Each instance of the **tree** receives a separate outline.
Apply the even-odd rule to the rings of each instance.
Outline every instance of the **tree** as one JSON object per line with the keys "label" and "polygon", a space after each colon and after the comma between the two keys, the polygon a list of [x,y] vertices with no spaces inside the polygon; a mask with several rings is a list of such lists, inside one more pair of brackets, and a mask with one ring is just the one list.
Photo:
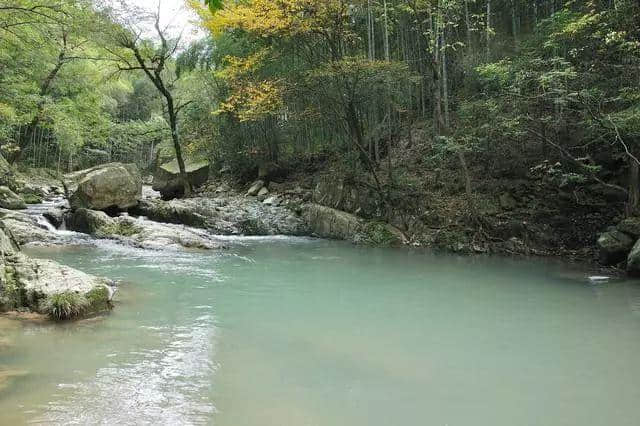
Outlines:
{"label": "tree", "polygon": [[[174,71],[170,69],[181,40],[180,36],[175,39],[169,39],[168,28],[162,28],[160,24],[160,2],[158,2],[158,10],[152,14],[141,13],[131,8],[124,10],[128,16],[127,20],[120,19],[120,25],[112,26],[112,39],[117,47],[121,49],[105,47],[114,57],[119,71],[142,71],[165,100],[168,119],[174,149],[184,190],[184,196],[189,196],[192,190],[187,174],[181,146],[179,127],[178,128],[180,111],[191,102],[178,103],[173,92],[178,77]],[[157,44],[143,38],[144,31],[139,25],[144,22],[151,23],[159,40]]]}

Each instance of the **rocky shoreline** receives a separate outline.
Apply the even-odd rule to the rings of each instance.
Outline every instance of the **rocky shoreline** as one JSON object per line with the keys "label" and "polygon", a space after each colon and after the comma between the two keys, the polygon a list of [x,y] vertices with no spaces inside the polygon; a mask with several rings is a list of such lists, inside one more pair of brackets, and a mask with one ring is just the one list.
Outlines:
{"label": "rocky shoreline", "polygon": [[[35,201],[46,201],[27,208],[25,203],[1,203],[0,214],[4,275],[0,277],[0,310],[19,310],[44,313],[46,301],[64,295],[72,294],[83,298],[97,287],[108,288],[108,298],[98,307],[83,307],[82,316],[110,307],[114,290],[113,283],[51,262],[30,259],[20,252],[20,246],[27,244],[46,245],[62,245],[82,241],[90,245],[96,239],[106,239],[139,248],[153,250],[225,250],[225,241],[217,236],[260,236],[269,235],[306,236],[344,240],[372,246],[427,246],[460,252],[546,255],[550,253],[528,248],[516,237],[480,247],[452,234],[443,242],[438,240],[439,229],[434,237],[410,235],[400,230],[402,226],[365,218],[374,216],[375,205],[370,198],[341,184],[331,185],[322,180],[313,190],[301,188],[293,182],[289,185],[257,180],[243,189],[233,189],[229,183],[208,181],[190,198],[163,200],[161,194],[142,184],[141,174],[134,165],[111,163],[66,175],[60,183],[53,180],[23,183]],[[610,275],[619,271],[614,268],[629,256],[640,259],[640,249],[633,245],[640,235],[640,224],[627,221],[605,233],[597,243],[601,254],[600,263]],[[633,260],[626,263],[632,268],[639,263]]]}

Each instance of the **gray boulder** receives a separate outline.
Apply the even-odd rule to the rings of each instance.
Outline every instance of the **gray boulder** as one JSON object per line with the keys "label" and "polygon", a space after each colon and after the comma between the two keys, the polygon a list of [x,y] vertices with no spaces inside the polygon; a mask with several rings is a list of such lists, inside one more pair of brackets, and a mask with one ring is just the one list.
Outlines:
{"label": "gray boulder", "polygon": [[[366,187],[345,181],[334,176],[323,176],[318,179],[312,195],[302,195],[305,201],[312,201],[317,204],[365,217],[371,217],[375,216],[379,206],[377,204],[378,198],[371,189]],[[293,191],[302,193],[303,191],[300,187]]]}
{"label": "gray boulder", "polygon": [[5,186],[0,186],[0,207],[5,209],[14,210],[25,209],[26,205],[23,199],[12,191],[11,189]]}
{"label": "gray boulder", "polygon": [[223,245],[207,232],[180,225],[160,223],[142,219],[138,219],[125,215],[113,218],[109,217],[104,212],[84,209],[80,209],[75,211],[67,221],[70,229],[90,234],[98,238],[116,240],[122,243],[148,249],[187,248],[197,248],[206,250],[219,248]]}
{"label": "gray boulder", "polygon": [[66,175],[63,181],[72,209],[87,208],[85,209],[104,210],[112,208],[125,210],[136,205],[142,197],[142,179],[137,167],[133,164],[110,163],[103,165]]}
{"label": "gray boulder", "polygon": [[631,217],[623,220],[616,226],[617,230],[626,234],[636,239],[640,238],[640,217]]}
{"label": "gray boulder", "polygon": [[248,196],[257,196],[261,190],[265,187],[265,182],[262,180],[256,180],[251,186],[248,190],[246,194]]}
{"label": "gray boulder", "polygon": [[42,243],[49,242],[53,242],[59,239],[57,235],[38,222],[38,218],[18,211],[13,211],[4,209],[0,209],[0,220],[2,221],[4,229],[8,230],[14,239],[21,245],[34,242]]}
{"label": "gray boulder", "polygon": [[346,240],[353,240],[363,227],[363,221],[358,217],[349,213],[324,206],[316,204],[310,204],[305,207],[304,217],[310,229],[313,234],[323,238]]}
{"label": "gray boulder", "polygon": [[[177,159],[173,161],[163,164],[157,168],[154,174],[152,189],[161,193],[163,199],[169,199],[181,197],[184,193],[184,187],[180,178],[180,173]],[[208,181],[210,164],[207,160],[197,160],[185,159],[185,167],[188,180],[192,188],[198,188]]]}
{"label": "gray boulder", "polygon": [[60,228],[64,222],[64,210],[60,208],[50,208],[43,213],[43,216],[56,228]]}
{"label": "gray boulder", "polygon": [[92,210],[81,208],[83,209],[78,209],[70,214],[67,219],[67,225],[70,230],[94,235],[110,228],[114,228],[114,220],[105,213],[101,211]]}
{"label": "gray boulder", "polygon": [[599,249],[600,261],[603,265],[614,265],[624,261],[634,245],[634,240],[626,234],[616,229],[612,229],[602,234],[601,234],[597,241],[597,245]]}
{"label": "gray boulder", "polygon": [[627,258],[627,271],[629,275],[636,277],[640,277],[640,239],[633,247]]}
{"label": "gray boulder", "polygon": [[83,307],[83,314],[91,314],[110,308],[110,301],[114,292],[111,281],[91,275],[49,260],[32,259],[21,253],[17,244],[12,237],[12,233],[0,221],[0,249],[2,253],[0,260],[0,311],[4,311],[28,308],[34,311],[42,312],[48,299],[57,295],[70,293],[82,296],[86,303]]}

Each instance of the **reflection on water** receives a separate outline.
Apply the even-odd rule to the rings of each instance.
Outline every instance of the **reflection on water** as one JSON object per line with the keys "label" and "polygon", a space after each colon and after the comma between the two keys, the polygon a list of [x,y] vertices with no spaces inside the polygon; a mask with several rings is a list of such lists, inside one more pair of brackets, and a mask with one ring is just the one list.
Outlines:
{"label": "reflection on water", "polygon": [[158,342],[162,342],[159,348],[128,354],[133,360],[120,360],[120,353],[107,354],[106,365],[98,369],[95,376],[79,383],[59,383],[58,388],[65,391],[50,402],[45,413],[36,422],[63,424],[169,424],[173,425],[205,423],[215,411],[211,401],[201,397],[208,392],[210,387],[209,379],[215,369],[212,343],[215,331],[212,315],[203,315],[187,326],[163,327],[142,327]]}
{"label": "reflection on water", "polygon": [[231,250],[216,253],[147,251],[99,241],[95,247],[34,248],[32,255],[49,257],[90,272],[120,280],[117,308],[105,317],[68,324],[46,324],[0,321],[0,382],[7,371],[7,387],[0,391],[0,424],[214,424],[222,426],[313,425],[639,425],[640,367],[636,361],[640,350],[640,284],[630,281],[589,282],[588,272],[557,263],[433,255],[418,251],[363,249],[340,243],[304,239],[227,237]]}

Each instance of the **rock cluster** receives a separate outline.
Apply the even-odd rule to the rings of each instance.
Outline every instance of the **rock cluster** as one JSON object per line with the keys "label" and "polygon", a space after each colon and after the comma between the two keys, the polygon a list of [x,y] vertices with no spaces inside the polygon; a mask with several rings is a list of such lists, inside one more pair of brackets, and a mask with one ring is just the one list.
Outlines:
{"label": "rock cluster", "polygon": [[629,274],[633,276],[640,276],[640,217],[631,217],[621,221],[616,227],[611,227],[605,232],[600,235],[597,241],[600,257],[600,262],[606,266],[610,266],[622,264],[626,262],[626,269]]}

